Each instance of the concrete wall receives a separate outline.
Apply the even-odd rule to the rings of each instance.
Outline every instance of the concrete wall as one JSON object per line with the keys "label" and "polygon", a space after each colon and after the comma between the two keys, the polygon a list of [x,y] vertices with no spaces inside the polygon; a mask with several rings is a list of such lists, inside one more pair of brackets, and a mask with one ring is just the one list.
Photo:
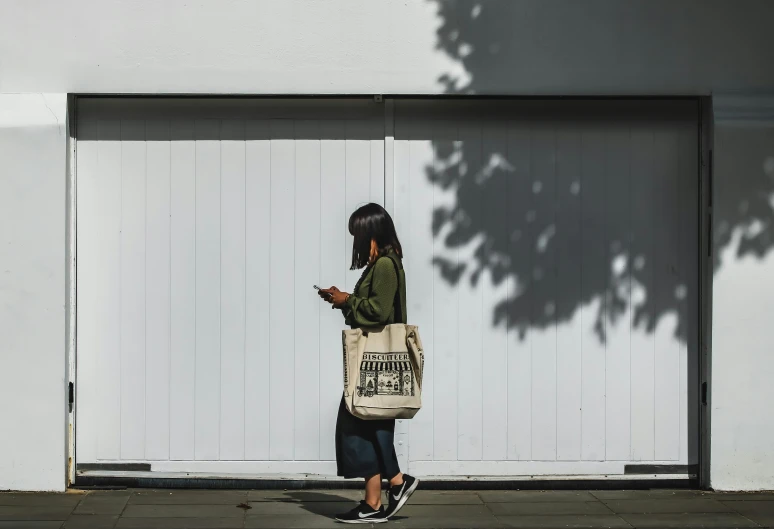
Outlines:
{"label": "concrete wall", "polygon": [[712,388],[711,483],[714,488],[724,490],[774,489],[774,451],[772,447],[774,420],[770,403],[774,402],[774,364],[772,322],[774,315],[774,207],[774,97],[730,100],[718,98],[715,105],[714,250]]}
{"label": "concrete wall", "polygon": [[0,438],[0,489],[43,490],[63,490],[65,486],[66,458],[65,249],[66,121],[66,96],[62,94],[0,94],[0,372],[4,375],[0,389],[0,400],[3,404],[3,426]]}
{"label": "concrete wall", "polygon": [[707,94],[711,91],[759,90],[774,86],[774,48],[770,40],[774,3],[767,0],[628,0],[559,0],[421,1],[367,0],[125,0],[5,0],[0,3],[0,92],[175,93],[338,94],[406,93],[410,94],[465,93],[494,94]]}

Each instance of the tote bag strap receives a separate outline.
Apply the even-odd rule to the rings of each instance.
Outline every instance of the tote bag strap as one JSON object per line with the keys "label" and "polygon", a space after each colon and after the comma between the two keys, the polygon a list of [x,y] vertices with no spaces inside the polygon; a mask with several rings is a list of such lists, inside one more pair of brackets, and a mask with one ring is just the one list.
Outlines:
{"label": "tote bag strap", "polygon": [[[395,321],[397,322],[404,323],[403,304],[404,301],[401,295],[401,290],[400,269],[396,259],[390,255],[385,255],[379,258],[387,258],[392,262],[396,272],[396,278],[398,282],[395,297],[393,301],[393,307],[395,311]],[[368,269],[366,269],[361,277],[361,279],[358,283],[359,286],[361,280],[368,274]],[[373,280],[369,286],[369,296],[372,292],[373,286]],[[375,266],[376,262],[375,262],[368,268]],[[359,287],[356,284],[355,293]]]}
{"label": "tote bag strap", "polygon": [[396,273],[396,278],[398,282],[394,302],[393,302],[395,313],[395,321],[397,322],[404,323],[403,304],[403,300],[401,296],[401,290],[400,269],[396,259],[389,255],[386,258],[390,259],[394,266]]}

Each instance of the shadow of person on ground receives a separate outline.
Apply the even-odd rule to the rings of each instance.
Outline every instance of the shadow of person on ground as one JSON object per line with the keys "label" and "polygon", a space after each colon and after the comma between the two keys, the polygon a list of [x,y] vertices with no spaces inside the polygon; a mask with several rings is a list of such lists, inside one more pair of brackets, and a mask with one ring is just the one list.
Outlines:
{"label": "shadow of person on ground", "polygon": [[313,514],[332,518],[338,514],[349,511],[356,506],[360,500],[355,498],[351,491],[337,491],[330,493],[326,493],[314,491],[295,491],[286,493],[286,498],[277,500],[282,502],[299,504],[303,509]]}

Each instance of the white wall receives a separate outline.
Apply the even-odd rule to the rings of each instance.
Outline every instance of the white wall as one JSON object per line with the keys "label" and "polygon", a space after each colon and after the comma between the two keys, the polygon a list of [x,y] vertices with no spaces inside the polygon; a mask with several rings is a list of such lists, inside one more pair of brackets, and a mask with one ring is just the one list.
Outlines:
{"label": "white wall", "polygon": [[772,353],[774,306],[774,198],[774,98],[729,101],[721,98],[716,101],[714,204],[714,236],[715,254],[713,294],[711,425],[711,486],[721,490],[774,489],[774,415],[770,409],[774,398],[774,357]]}
{"label": "white wall", "polygon": [[713,90],[756,90],[774,86],[774,50],[770,36],[774,4],[767,0],[635,0],[624,2],[613,0],[507,0],[475,1],[311,0],[5,0],[0,3],[0,92],[73,92],[314,94],[471,92],[485,94],[706,94]]}
{"label": "white wall", "polygon": [[66,370],[65,339],[65,266],[66,96],[61,94],[0,95],[0,373],[4,374],[0,388],[0,400],[3,404],[3,425],[0,437],[0,490],[64,490],[66,459],[65,452],[66,410],[65,376]]}

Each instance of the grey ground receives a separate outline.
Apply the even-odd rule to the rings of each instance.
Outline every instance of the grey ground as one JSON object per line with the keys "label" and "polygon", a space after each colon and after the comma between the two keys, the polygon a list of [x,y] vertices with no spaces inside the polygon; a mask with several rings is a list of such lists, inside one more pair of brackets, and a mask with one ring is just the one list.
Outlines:
{"label": "grey ground", "polygon": [[[774,527],[774,493],[738,494],[686,491],[430,491],[419,489],[407,506],[382,528],[482,528],[505,527],[528,528],[593,528]],[[308,491],[218,491],[123,490],[119,491],[73,491],[63,494],[0,493],[0,528],[26,529],[147,528],[213,528],[307,528],[348,527],[332,520],[331,515],[353,507],[362,497],[360,491],[342,490]]]}

